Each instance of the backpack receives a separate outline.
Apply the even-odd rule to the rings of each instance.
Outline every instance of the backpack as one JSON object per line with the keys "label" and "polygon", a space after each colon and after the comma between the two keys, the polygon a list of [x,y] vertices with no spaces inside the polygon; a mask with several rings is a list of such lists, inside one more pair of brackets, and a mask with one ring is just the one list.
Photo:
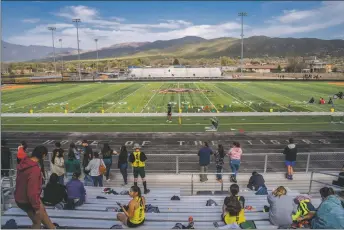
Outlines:
{"label": "backpack", "polygon": [[103,164],[101,159],[100,158],[99,172],[100,175],[104,175],[106,172],[106,168],[104,164]]}
{"label": "backpack", "polygon": [[153,206],[150,204],[149,204],[145,206],[145,212],[148,213],[160,213],[159,208],[157,206]]}
{"label": "backpack", "polygon": [[239,214],[242,208],[241,204],[238,199],[237,197],[233,196],[231,196],[228,201],[226,205],[226,210],[229,214],[231,216],[239,216]]}
{"label": "backpack", "polygon": [[65,204],[63,209],[66,210],[75,210],[75,206],[74,199],[68,199],[66,204]]}
{"label": "backpack", "polygon": [[174,195],[171,199],[172,200],[180,200],[179,196]]}

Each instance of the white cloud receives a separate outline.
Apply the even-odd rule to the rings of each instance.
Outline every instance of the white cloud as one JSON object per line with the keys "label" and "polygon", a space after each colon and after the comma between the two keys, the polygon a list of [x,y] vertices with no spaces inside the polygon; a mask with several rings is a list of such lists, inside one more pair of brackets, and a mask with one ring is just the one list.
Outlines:
{"label": "white cloud", "polygon": [[[154,23],[129,23],[126,19],[114,16],[107,18],[102,17],[98,10],[90,7],[80,5],[66,7],[54,14],[60,18],[59,23],[38,25],[22,34],[8,38],[9,42],[26,45],[44,45],[51,46],[51,33],[47,29],[48,26],[54,26],[57,28],[55,37],[57,42],[59,38],[63,38],[63,47],[77,47],[75,26],[72,22],[72,18],[80,18],[81,20],[79,31],[80,49],[95,49],[94,38],[100,38],[98,43],[100,48],[110,46],[119,43],[138,42],[173,39],[188,36],[199,36],[208,39],[222,37],[240,37],[241,22],[234,20],[216,24],[198,24],[180,19],[161,19]],[[344,2],[322,2],[319,7],[303,11],[295,10],[284,11],[257,27],[244,24],[244,32],[245,36],[262,35],[275,37],[284,36],[292,36],[320,30],[339,25],[344,25]]]}
{"label": "white cloud", "polygon": [[41,20],[38,18],[29,18],[27,19],[23,19],[22,22],[26,23],[30,23],[34,24],[39,22]]}

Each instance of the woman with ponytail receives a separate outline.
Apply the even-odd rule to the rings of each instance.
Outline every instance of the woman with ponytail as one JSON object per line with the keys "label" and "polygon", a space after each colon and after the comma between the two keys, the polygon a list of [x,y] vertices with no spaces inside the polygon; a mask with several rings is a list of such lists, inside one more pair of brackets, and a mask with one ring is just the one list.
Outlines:
{"label": "woman with ponytail", "polygon": [[117,219],[123,223],[125,225],[130,228],[134,228],[143,225],[145,220],[145,207],[146,203],[145,198],[141,195],[141,191],[139,187],[137,186],[132,186],[130,189],[129,194],[133,199],[129,202],[128,207],[128,209],[125,209],[121,204],[121,207],[123,211],[123,213],[118,213],[117,215]]}

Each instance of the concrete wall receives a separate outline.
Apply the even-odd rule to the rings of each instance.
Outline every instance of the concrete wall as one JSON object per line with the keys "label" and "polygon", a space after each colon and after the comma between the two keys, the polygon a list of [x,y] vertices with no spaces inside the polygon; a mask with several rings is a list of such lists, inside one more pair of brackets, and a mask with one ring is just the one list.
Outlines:
{"label": "concrete wall", "polygon": [[[278,76],[284,75],[285,80],[286,79],[289,78],[296,79],[294,78],[302,79],[305,73],[243,73],[244,76],[240,78],[248,78],[267,79],[271,79],[278,78]],[[316,76],[317,75],[322,77],[319,79],[335,79],[344,80],[344,73],[311,73],[312,76]],[[231,76],[231,73],[230,75],[227,76]]]}

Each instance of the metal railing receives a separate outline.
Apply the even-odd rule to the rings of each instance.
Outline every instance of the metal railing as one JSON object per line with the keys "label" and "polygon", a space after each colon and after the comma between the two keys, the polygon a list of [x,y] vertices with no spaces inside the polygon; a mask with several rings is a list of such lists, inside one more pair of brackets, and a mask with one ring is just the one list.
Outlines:
{"label": "metal railing", "polygon": [[309,189],[308,194],[311,194],[312,187],[313,183],[314,182],[328,186],[334,188],[336,191],[336,189],[344,191],[344,187],[342,187],[335,185],[331,184],[321,181],[313,179],[314,178],[314,174],[318,173],[319,174],[330,176],[332,176],[338,178],[343,178],[344,180],[344,176],[339,176],[339,174],[335,174],[326,172],[314,171],[312,171],[310,181]]}
{"label": "metal railing", "polygon": [[[166,154],[146,154],[148,159],[145,168],[147,172],[172,173],[178,174],[185,172],[199,172],[199,158],[196,153],[194,154],[180,154],[168,153]],[[344,152],[303,152],[298,154],[297,160],[294,169],[295,172],[303,172],[307,173],[311,171],[337,171],[342,168],[344,156]],[[246,172],[249,173],[256,171],[265,173],[274,172],[285,172],[285,156],[281,153],[244,153],[241,158],[240,173]],[[229,157],[224,157],[224,172],[230,172],[229,161]],[[209,171],[216,172],[215,160],[211,156],[211,162],[209,166]],[[117,156],[113,156],[113,162],[111,171],[119,171],[117,168]],[[47,158],[45,161],[45,168],[50,169],[51,152],[49,153]],[[15,157],[13,157],[13,165],[16,165]],[[133,171],[131,166],[129,163],[128,170]],[[82,163],[82,155],[80,160]]]}

